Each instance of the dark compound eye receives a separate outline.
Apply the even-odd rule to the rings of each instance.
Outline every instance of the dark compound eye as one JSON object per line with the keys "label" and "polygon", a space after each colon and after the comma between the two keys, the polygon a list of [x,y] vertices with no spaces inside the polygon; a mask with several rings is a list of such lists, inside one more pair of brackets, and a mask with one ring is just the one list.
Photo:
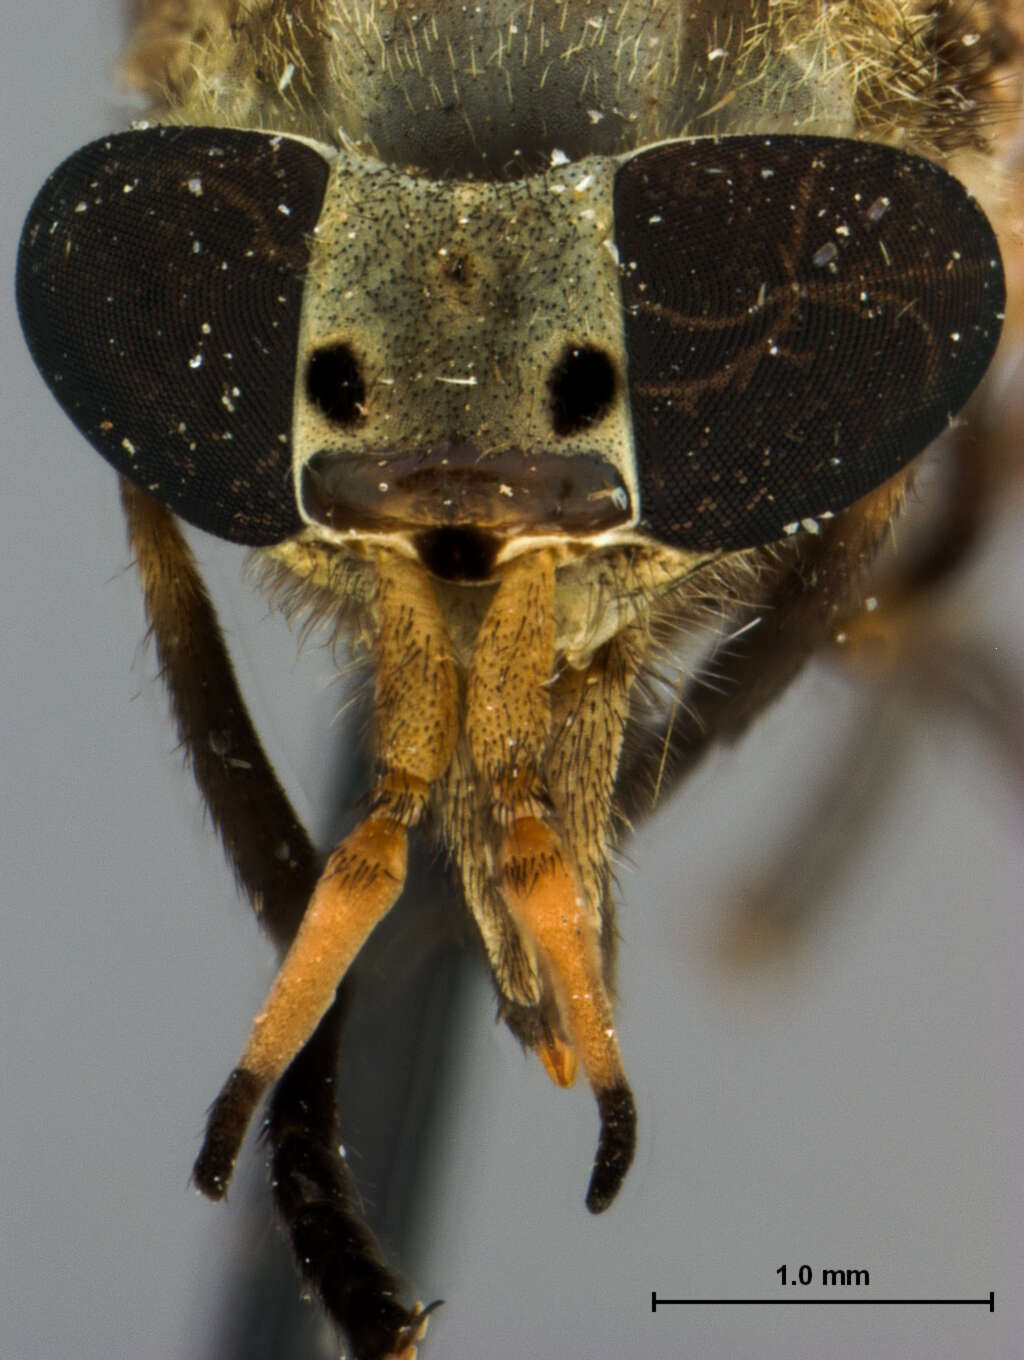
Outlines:
{"label": "dark compound eye", "polygon": [[614,368],[608,356],[596,347],[568,347],[549,379],[552,427],[556,436],[563,437],[577,433],[598,422],[610,409],[615,395],[616,385]]}
{"label": "dark compound eye", "polygon": [[291,438],[299,322],[313,230],[320,214],[331,162],[314,148],[286,137],[224,128],[162,127],[111,136],[79,150],[53,173],[30,210],[21,239],[16,297],[26,339],[43,377],[80,431],[117,470],[192,524],[234,542],[260,546],[280,541],[302,527],[293,492]]}
{"label": "dark compound eye", "polygon": [[999,338],[1006,295],[998,245],[984,214],[959,182],[930,162],[881,145],[809,136],[735,137],[656,146],[625,161],[616,176],[614,208],[628,364],[628,389],[644,526],[656,539],[684,549],[729,550],[773,542],[809,519],[838,512],[893,476],[945,428],[982,378]]}
{"label": "dark compound eye", "polygon": [[364,417],[366,394],[360,363],[351,347],[343,342],[317,349],[310,359],[306,374],[306,388],[309,398],[333,424],[343,426],[353,425]]}

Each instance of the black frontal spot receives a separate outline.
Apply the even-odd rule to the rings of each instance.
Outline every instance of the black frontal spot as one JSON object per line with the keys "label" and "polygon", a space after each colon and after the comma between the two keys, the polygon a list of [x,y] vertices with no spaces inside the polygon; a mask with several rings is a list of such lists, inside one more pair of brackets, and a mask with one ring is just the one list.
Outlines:
{"label": "black frontal spot", "polygon": [[572,346],[567,349],[549,379],[552,427],[556,436],[563,437],[582,431],[599,421],[610,409],[615,395],[616,385],[614,366],[608,356],[598,348]]}
{"label": "black frontal spot", "polygon": [[483,582],[491,577],[499,544],[497,536],[472,528],[455,527],[428,530],[415,536],[415,544],[423,564],[430,572],[441,579],[466,582]]}
{"label": "black frontal spot", "polygon": [[306,388],[309,398],[334,425],[349,426],[362,421],[365,411],[366,391],[360,363],[350,346],[342,342],[316,350],[308,363],[306,374]]}

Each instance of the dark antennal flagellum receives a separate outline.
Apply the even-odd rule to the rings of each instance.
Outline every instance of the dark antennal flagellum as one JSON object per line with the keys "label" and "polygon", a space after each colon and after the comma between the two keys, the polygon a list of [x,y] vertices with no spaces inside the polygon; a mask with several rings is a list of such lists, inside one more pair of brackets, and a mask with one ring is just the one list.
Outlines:
{"label": "dark antennal flagellum", "polygon": [[210,1109],[202,1148],[193,1168],[192,1179],[197,1188],[211,1200],[220,1200],[226,1194],[246,1132],[267,1086],[251,1073],[235,1067]]}
{"label": "dark antennal flagellum", "polygon": [[616,1198],[634,1157],[636,1140],[636,1110],[634,1098],[628,1085],[624,1082],[596,1094],[601,1121],[601,1134],[585,1202],[589,1211],[595,1214],[605,1211]]}

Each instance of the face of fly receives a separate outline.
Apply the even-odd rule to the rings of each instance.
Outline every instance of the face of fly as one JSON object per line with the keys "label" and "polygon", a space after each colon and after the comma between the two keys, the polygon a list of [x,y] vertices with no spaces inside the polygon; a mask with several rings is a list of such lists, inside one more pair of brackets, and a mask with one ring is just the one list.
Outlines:
{"label": "face of fly", "polygon": [[[762,588],[770,545],[821,527],[888,483],[944,428],[981,379],[999,336],[1005,294],[998,245],[979,205],[933,158],[895,147],[891,128],[866,138],[849,60],[832,60],[841,31],[821,33],[840,7],[786,7],[787,30],[750,22],[748,5],[630,7],[623,12],[537,0],[519,27],[507,7],[438,5],[427,22],[402,3],[371,19],[382,59],[367,69],[364,33],[340,5],[327,27],[297,25],[281,49],[282,9],[248,17],[216,59],[234,75],[188,85],[171,122],[100,139],[66,160],[41,190],[22,233],[17,300],[28,343],[46,382],[84,435],[144,497],[206,531],[254,548],[294,597],[365,646],[375,672],[375,771],[367,818],[330,855],[274,988],[215,1110],[196,1179],[209,1194],[223,1194],[248,1115],[317,1027],[351,958],[404,884],[407,832],[430,813],[450,854],[488,955],[504,1018],[561,1085],[581,1066],[597,1096],[603,1128],[587,1201],[596,1212],[611,1203],[633,1155],[633,1107],[610,1014],[615,930],[610,888],[616,785],[643,678],[657,666],[657,626],[685,631],[711,597],[724,611]],[[231,792],[198,771],[211,734],[194,721],[185,736],[215,817]],[[159,646],[179,635],[151,602],[171,549],[142,571]],[[131,493],[135,555],[148,559],[140,500]],[[887,523],[896,494],[882,496],[870,530]],[[191,682],[169,668],[178,701]]]}

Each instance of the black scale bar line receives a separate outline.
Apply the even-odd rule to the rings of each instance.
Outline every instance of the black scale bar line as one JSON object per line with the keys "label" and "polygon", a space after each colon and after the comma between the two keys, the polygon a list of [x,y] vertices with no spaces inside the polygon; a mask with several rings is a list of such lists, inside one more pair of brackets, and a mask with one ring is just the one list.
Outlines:
{"label": "black scale bar line", "polygon": [[790,1306],[794,1305],[815,1306],[860,1306],[895,1305],[912,1306],[927,1305],[984,1306],[994,1314],[994,1290],[983,1298],[847,1298],[704,1298],[680,1299],[660,1298],[652,1291],[651,1300],[653,1313],[657,1311],[658,1306],[681,1305],[689,1306],[696,1305],[747,1305]]}

